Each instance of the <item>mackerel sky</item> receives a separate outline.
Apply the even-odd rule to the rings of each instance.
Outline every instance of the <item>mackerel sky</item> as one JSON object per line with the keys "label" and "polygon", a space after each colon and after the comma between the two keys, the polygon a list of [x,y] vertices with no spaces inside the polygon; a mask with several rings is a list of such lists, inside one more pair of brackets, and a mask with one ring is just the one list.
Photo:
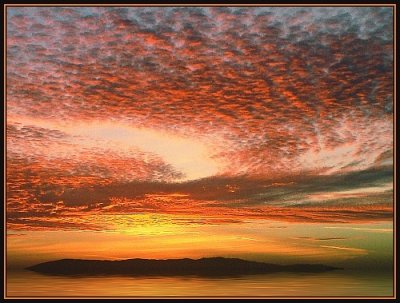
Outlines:
{"label": "mackerel sky", "polygon": [[274,218],[289,221],[346,222],[388,219],[392,218],[393,170],[393,9],[382,7],[329,8],[307,7],[142,7],[115,8],[111,7],[16,7],[7,9],[7,208],[9,228],[19,229],[84,228],[90,229],[105,228],[106,223],[83,220],[86,215],[117,213],[170,213],[213,214],[215,220],[239,221],[249,217]]}

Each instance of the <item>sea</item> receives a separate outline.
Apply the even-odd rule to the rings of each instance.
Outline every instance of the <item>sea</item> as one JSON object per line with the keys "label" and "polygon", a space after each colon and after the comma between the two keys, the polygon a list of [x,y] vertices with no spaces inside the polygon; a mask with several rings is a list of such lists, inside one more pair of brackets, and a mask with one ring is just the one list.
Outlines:
{"label": "sea", "polygon": [[7,271],[6,286],[6,297],[55,297],[59,298],[70,297],[119,297],[123,298],[150,297],[283,297],[393,297],[393,273],[368,272],[347,270],[338,270],[321,273],[277,273],[231,277],[206,278],[195,276],[165,277],[137,277],[117,276],[73,277],[45,275],[25,270]]}

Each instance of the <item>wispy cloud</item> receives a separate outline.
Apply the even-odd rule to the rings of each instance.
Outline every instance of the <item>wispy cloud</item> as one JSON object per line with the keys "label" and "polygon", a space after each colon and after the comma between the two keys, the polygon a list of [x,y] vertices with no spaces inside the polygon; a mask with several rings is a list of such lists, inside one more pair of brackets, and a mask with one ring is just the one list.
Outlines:
{"label": "wispy cloud", "polygon": [[348,238],[340,237],[327,237],[323,238],[309,237],[306,236],[302,237],[294,237],[293,239],[303,240],[316,241],[332,241],[345,240]]}
{"label": "wispy cloud", "polygon": [[341,250],[344,250],[354,252],[366,254],[368,253],[368,250],[359,248],[344,247],[338,246],[322,245],[321,246],[321,247],[326,248]]}
{"label": "wispy cloud", "polygon": [[385,233],[392,233],[394,229],[390,228],[375,228],[357,227],[339,226],[327,226],[323,228],[334,229],[348,229],[353,230],[370,232]]}

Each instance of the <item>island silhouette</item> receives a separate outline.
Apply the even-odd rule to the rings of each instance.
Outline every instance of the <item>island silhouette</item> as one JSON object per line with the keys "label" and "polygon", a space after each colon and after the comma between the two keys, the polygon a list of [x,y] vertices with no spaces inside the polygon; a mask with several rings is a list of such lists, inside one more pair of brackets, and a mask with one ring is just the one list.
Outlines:
{"label": "island silhouette", "polygon": [[83,276],[102,275],[119,275],[142,276],[179,276],[184,275],[207,276],[226,276],[249,275],[282,272],[312,272],[314,273],[335,270],[341,268],[319,264],[302,264],[282,265],[251,261],[236,258],[212,257],[211,258],[191,259],[187,258],[179,259],[145,259],[105,260],[64,259],[46,262],[31,266],[25,269],[39,273],[51,275],[79,275]]}

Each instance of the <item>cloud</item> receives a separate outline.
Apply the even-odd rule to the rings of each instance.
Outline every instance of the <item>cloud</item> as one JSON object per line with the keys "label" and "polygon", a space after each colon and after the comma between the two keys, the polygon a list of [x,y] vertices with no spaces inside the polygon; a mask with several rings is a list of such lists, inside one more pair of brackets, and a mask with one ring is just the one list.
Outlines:
{"label": "cloud", "polygon": [[[158,8],[120,7],[15,7],[7,9],[7,207],[9,214],[27,214],[71,212],[87,208],[91,211],[117,210],[177,212],[182,205],[168,207],[153,195],[170,195],[176,192],[189,195],[185,203],[241,212],[251,209],[249,217],[263,212],[262,207],[289,207],[296,208],[349,207],[351,215],[338,211],[346,218],[361,216],[353,207],[365,207],[365,218],[389,218],[390,192],[380,191],[367,193],[367,188],[384,187],[393,182],[390,167],[393,163],[393,9],[386,7],[285,8],[275,7],[172,7]],[[333,220],[331,210],[307,219]],[[382,213],[371,214],[368,204],[385,205]],[[358,188],[359,192],[343,193]]]}
{"label": "cloud", "polygon": [[334,246],[325,245],[321,245],[321,247],[333,249],[343,250],[355,252],[366,254],[369,252],[365,249],[355,248],[348,247]]}
{"label": "cloud", "polygon": [[394,229],[390,228],[372,228],[354,227],[349,227],[331,226],[327,226],[323,228],[334,229],[347,229],[361,231],[373,232],[382,233],[392,233]]}
{"label": "cloud", "polygon": [[[323,238],[307,237],[294,237],[293,239],[305,240],[314,241],[334,241],[341,240],[345,240],[348,238],[340,237],[329,237]],[[325,247],[327,246],[322,246]]]}
{"label": "cloud", "polygon": [[[316,176],[299,176],[279,182],[245,177],[237,178],[209,178],[181,183],[153,182],[145,181],[124,183],[110,182],[99,185],[94,181],[84,179],[80,185],[66,183],[57,185],[53,184],[45,187],[40,181],[37,187],[23,185],[18,189],[12,189],[7,208],[9,222],[30,228],[42,220],[49,226],[49,220],[56,225],[59,220],[62,226],[70,224],[72,228],[84,228],[88,222],[82,219],[94,214],[100,217],[110,214],[118,214],[125,215],[141,213],[173,214],[178,215],[195,215],[207,220],[220,223],[235,222],[257,219],[287,222],[328,222],[335,223],[370,222],[393,219],[393,193],[385,188],[370,186],[385,184],[391,179],[391,171],[386,168],[381,168],[373,173],[366,171],[337,176]],[[344,188],[348,192],[356,192],[350,198],[341,196]],[[20,201],[23,192],[26,200]],[[333,196],[328,199],[323,196]],[[76,177],[71,180],[77,181]],[[81,219],[84,224],[80,225]]]}

